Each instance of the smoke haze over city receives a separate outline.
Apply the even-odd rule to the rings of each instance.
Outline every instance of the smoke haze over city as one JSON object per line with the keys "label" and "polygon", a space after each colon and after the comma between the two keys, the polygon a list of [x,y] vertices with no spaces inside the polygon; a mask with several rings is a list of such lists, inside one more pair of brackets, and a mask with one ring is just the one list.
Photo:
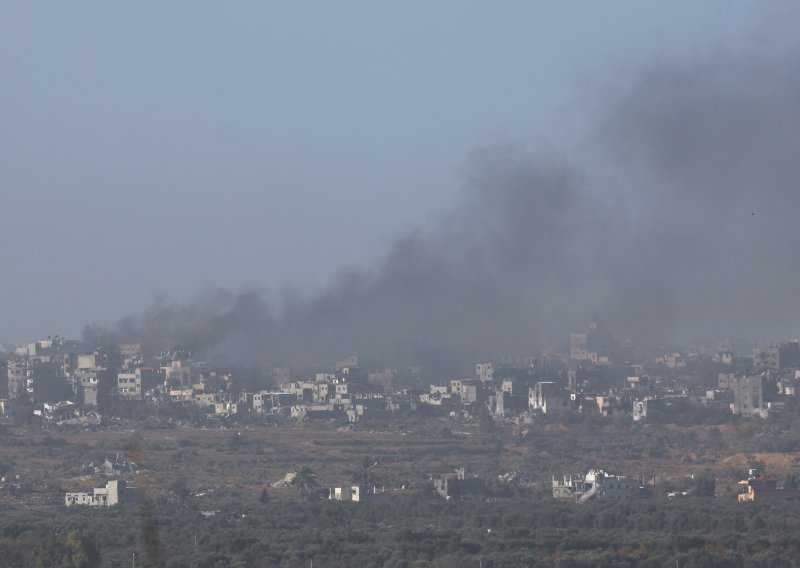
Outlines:
{"label": "smoke haze over city", "polygon": [[[796,335],[798,311],[794,287],[800,275],[794,252],[800,231],[795,219],[800,203],[796,185],[800,147],[800,49],[770,15],[760,14],[741,32],[704,43],[690,53],[649,54],[625,67],[583,79],[563,119],[565,131],[574,127],[575,137],[557,132],[519,141],[512,136],[483,136],[451,174],[458,189],[435,196],[435,209],[407,224],[394,223],[389,234],[376,232],[368,209],[339,217],[329,195],[318,202],[328,208],[328,232],[345,232],[353,243],[375,239],[369,254],[361,252],[357,262],[338,262],[339,270],[321,261],[316,287],[282,282],[283,294],[266,294],[262,289],[273,284],[247,274],[241,287],[187,270],[191,284],[183,295],[173,292],[185,268],[176,256],[175,270],[159,264],[169,292],[121,321],[88,313],[86,335],[111,334],[120,341],[142,341],[150,351],[182,345],[222,357],[296,365],[328,361],[353,353],[398,361],[437,362],[522,354],[561,340],[596,314],[608,321],[616,335],[661,341],[734,335],[758,339]],[[296,246],[290,231],[270,243],[281,254],[261,256],[245,244],[244,228],[270,223],[275,213],[265,201],[264,218],[246,213],[218,220],[204,212],[195,222],[208,225],[199,250],[226,257],[218,271],[230,273],[230,266],[261,266],[265,273],[291,271],[311,243]],[[209,191],[225,194],[228,185],[250,184],[235,167],[226,181],[195,196],[187,186],[151,212],[140,202],[142,225],[154,214],[166,251],[182,238],[182,199],[189,205]],[[149,262],[133,237],[129,248],[105,249],[101,237],[72,250],[76,265],[99,266],[107,255],[132,255],[128,279],[149,271]],[[392,194],[405,208],[423,208],[428,170],[409,164],[401,182],[418,179],[420,189],[406,192],[395,186]],[[103,288],[103,302],[114,301],[114,281],[123,269],[116,265]],[[394,168],[371,172],[371,183],[393,186]],[[311,153],[301,168],[312,173],[318,165]],[[112,219],[103,219],[98,230],[117,231]],[[164,210],[174,209],[175,233],[166,230],[170,217]],[[325,231],[311,233],[324,250]],[[192,252],[194,265],[205,261],[202,252]],[[93,203],[85,203],[86,213],[93,222]],[[158,252],[148,236],[143,249]],[[304,214],[298,210],[295,223],[304,225]],[[188,168],[200,156],[184,157]],[[212,282],[197,293],[197,281]],[[243,196],[231,189],[233,201]]]}

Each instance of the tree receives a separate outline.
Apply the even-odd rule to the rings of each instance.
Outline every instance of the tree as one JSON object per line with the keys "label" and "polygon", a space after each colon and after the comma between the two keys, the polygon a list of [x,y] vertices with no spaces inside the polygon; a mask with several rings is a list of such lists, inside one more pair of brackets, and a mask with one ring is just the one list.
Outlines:
{"label": "tree", "polygon": [[35,564],[36,568],[46,568],[61,565],[61,561],[64,556],[64,548],[62,543],[56,540],[56,538],[51,536],[39,542],[34,552]]}
{"label": "tree", "polygon": [[487,413],[480,415],[478,427],[478,431],[483,434],[491,434],[495,432],[495,425],[493,420],[491,416]]}
{"label": "tree", "polygon": [[266,489],[267,488],[263,488],[259,499],[261,503],[267,505],[265,504],[269,503],[270,498],[269,494]]}
{"label": "tree", "polygon": [[65,540],[66,554],[66,558],[70,565],[76,568],[92,568],[100,565],[100,555],[92,539],[86,534],[79,530],[74,530],[69,532]]}
{"label": "tree", "polygon": [[71,530],[63,540],[50,537],[40,543],[34,554],[35,566],[43,568],[57,566],[80,568],[94,568],[100,565],[100,554],[92,538],[86,533],[80,530]]}
{"label": "tree", "polygon": [[363,487],[375,483],[375,477],[373,468],[377,465],[377,461],[370,456],[364,456],[354,464],[353,477],[353,482],[358,484]]}
{"label": "tree", "polygon": [[175,496],[182,505],[186,504],[191,494],[187,481],[184,477],[180,477],[171,484],[170,489]]}
{"label": "tree", "polygon": [[302,496],[307,496],[311,491],[317,487],[316,475],[311,468],[306,465],[302,465],[295,473],[295,475],[292,481],[292,485],[296,487]]}
{"label": "tree", "polygon": [[714,497],[715,493],[716,483],[714,478],[710,476],[699,476],[694,481],[694,494],[699,497]]}

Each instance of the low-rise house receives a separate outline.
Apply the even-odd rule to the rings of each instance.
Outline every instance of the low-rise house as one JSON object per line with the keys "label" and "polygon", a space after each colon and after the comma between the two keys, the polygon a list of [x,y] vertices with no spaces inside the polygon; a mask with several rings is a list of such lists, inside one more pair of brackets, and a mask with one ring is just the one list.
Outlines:
{"label": "low-rise house", "polygon": [[192,400],[193,394],[193,389],[189,387],[187,388],[175,388],[169,390],[169,395],[170,399],[174,402],[187,402]]}
{"label": "low-rise house", "polygon": [[628,390],[642,395],[647,395],[651,393],[652,389],[650,378],[646,376],[629,376],[626,380],[626,385]]}
{"label": "low-rise house", "polygon": [[235,415],[239,413],[242,408],[240,404],[227,401],[228,402],[220,402],[214,404],[214,413],[217,415]]}
{"label": "low-rise house", "polygon": [[733,354],[729,351],[719,351],[712,356],[712,361],[719,364],[728,365],[732,364],[733,360]]}
{"label": "low-rise house", "polygon": [[687,363],[681,352],[672,352],[670,353],[666,353],[662,356],[655,359],[655,363],[663,365],[671,369],[682,369],[686,367]]}
{"label": "low-rise house", "polygon": [[218,403],[223,402],[220,393],[198,393],[193,395],[192,400],[195,405],[204,408],[214,405]]}
{"label": "low-rise house", "polygon": [[65,493],[65,506],[69,507],[76,505],[92,506],[96,507],[117,505],[123,501],[126,490],[126,484],[124,480],[111,480],[106,483],[105,487],[98,487],[94,489],[92,493],[79,492]]}
{"label": "low-rise house", "polygon": [[511,390],[503,390],[502,388],[495,391],[495,396],[491,397],[489,402],[493,404],[493,408],[489,409],[499,416],[508,416],[518,414],[523,412],[529,407],[529,399],[525,396],[512,394]]}
{"label": "low-rise house", "polygon": [[610,501],[631,500],[637,496],[638,484],[627,477],[608,473],[601,469],[592,469],[584,476],[564,476],[562,480],[558,480],[554,477],[552,481],[553,498],[570,500],[580,503],[584,503],[590,500]]}
{"label": "low-rise house", "polygon": [[70,419],[74,416],[76,409],[76,405],[70,401],[60,401],[53,404],[43,403],[43,409],[42,416],[47,420],[57,421]]}
{"label": "low-rise house", "polygon": [[556,414],[568,412],[573,408],[572,399],[568,393],[562,389],[554,382],[538,382],[534,387],[529,389],[528,398],[528,407],[532,410],[538,410],[546,414]]}
{"label": "low-rise house", "polygon": [[343,420],[347,417],[344,411],[340,409],[342,407],[335,405],[293,405],[290,410],[291,416],[299,420]]}
{"label": "low-rise house", "polygon": [[170,364],[161,368],[167,385],[170,386],[176,385],[180,387],[191,384],[192,367],[184,362],[179,360],[172,360]]}
{"label": "low-rise house", "polygon": [[385,368],[384,370],[375,372],[369,372],[367,376],[367,382],[370,384],[381,385],[385,387],[391,387],[397,373],[396,369]]}
{"label": "low-rise house", "polygon": [[373,502],[386,500],[391,496],[382,489],[379,491],[375,485],[351,485],[353,486],[334,487],[330,489],[329,495],[329,499],[337,501],[366,502]]}
{"label": "low-rise house", "polygon": [[279,413],[282,408],[287,408],[297,402],[297,395],[292,393],[278,392],[262,391],[253,395],[253,411],[257,413]]}
{"label": "low-rise house", "polygon": [[281,392],[291,394],[295,396],[297,400],[301,400],[305,402],[312,402],[315,398],[315,383],[304,381],[295,381],[281,384]]}
{"label": "low-rise house", "polygon": [[329,399],[333,397],[335,389],[333,385],[328,383],[314,383],[314,402],[321,404],[326,403]]}
{"label": "low-rise house", "polygon": [[735,376],[733,373],[718,373],[718,388],[722,390],[731,389],[731,384]]}
{"label": "low-rise house", "polygon": [[434,489],[438,494],[446,499],[471,500],[484,498],[486,495],[486,486],[484,480],[479,478],[467,478],[465,472],[465,468],[461,467],[454,472],[437,476],[433,478]]}
{"label": "low-rise house", "polygon": [[778,489],[776,480],[772,477],[761,474],[757,469],[750,469],[748,473],[748,479],[739,482],[741,491],[738,497],[738,502],[742,503],[763,502],[780,502],[788,500],[795,500],[800,498],[800,491],[793,489]]}
{"label": "low-rise house", "polygon": [[602,416],[608,416],[614,414],[617,409],[621,407],[622,401],[619,397],[612,395],[596,395],[595,399],[598,411]]}
{"label": "low-rise house", "polygon": [[483,393],[482,386],[479,380],[475,379],[468,379],[464,380],[456,379],[452,379],[450,387],[450,392],[452,395],[460,397],[461,403],[474,403],[483,400]]}
{"label": "low-rise house", "polygon": [[436,392],[437,393],[421,393],[419,399],[421,403],[434,406],[442,406],[445,402],[450,400],[450,396],[448,393],[444,393],[444,394]]}

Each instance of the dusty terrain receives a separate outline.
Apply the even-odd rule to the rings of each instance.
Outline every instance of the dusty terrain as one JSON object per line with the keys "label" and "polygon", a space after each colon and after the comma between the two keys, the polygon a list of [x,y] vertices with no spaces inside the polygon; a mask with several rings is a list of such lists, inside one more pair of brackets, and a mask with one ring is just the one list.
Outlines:
{"label": "dusty terrain", "polygon": [[148,487],[155,494],[167,494],[179,479],[194,493],[259,492],[303,464],[312,468],[321,487],[350,483],[355,462],[368,455],[379,463],[374,471],[381,483],[390,488],[423,488],[430,476],[465,465],[467,472],[489,478],[513,470],[522,471],[533,482],[532,489],[546,492],[550,476],[583,471],[594,466],[635,477],[643,475],[660,482],[695,475],[714,475],[718,493],[732,492],[748,467],[757,464],[781,481],[787,474],[800,471],[800,453],[747,451],[755,446],[741,443],[744,427],[725,426],[663,427],[649,426],[621,427],[611,424],[552,425],[514,431],[512,424],[498,425],[493,433],[480,433],[476,423],[460,424],[432,418],[401,431],[353,431],[329,425],[294,425],[278,427],[251,425],[229,428],[197,428],[181,426],[153,429],[106,428],[102,429],[4,429],[0,441],[0,462],[7,478],[0,495],[5,506],[27,506],[59,502],[63,491],[90,489],[98,479],[89,464],[97,465],[107,458],[126,457],[136,463],[136,472],[129,476],[132,483]]}

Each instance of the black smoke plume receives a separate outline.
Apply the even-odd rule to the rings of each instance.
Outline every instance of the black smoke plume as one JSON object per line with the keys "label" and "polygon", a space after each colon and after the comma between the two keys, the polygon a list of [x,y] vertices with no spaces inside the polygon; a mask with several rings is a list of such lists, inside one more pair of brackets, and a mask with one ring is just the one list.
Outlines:
{"label": "black smoke plume", "polygon": [[109,334],[120,342],[141,340],[149,352],[179,346],[200,349],[216,357],[294,365],[326,363],[351,353],[378,358],[388,364],[413,362],[462,368],[465,362],[508,354],[525,354],[583,324],[595,312],[611,323],[617,335],[669,340],[694,336],[746,335],[761,338],[796,334],[800,307],[796,292],[800,274],[797,250],[800,234],[800,58],[797,46],[763,45],[718,51],[690,62],[651,64],[607,103],[588,132],[579,158],[505,145],[475,151],[464,168],[464,188],[458,204],[435,222],[397,240],[376,267],[343,269],[322,293],[272,308],[258,292],[215,291],[197,300],[175,304],[160,299],[138,316],[129,317],[110,329],[87,328],[87,335]]}

